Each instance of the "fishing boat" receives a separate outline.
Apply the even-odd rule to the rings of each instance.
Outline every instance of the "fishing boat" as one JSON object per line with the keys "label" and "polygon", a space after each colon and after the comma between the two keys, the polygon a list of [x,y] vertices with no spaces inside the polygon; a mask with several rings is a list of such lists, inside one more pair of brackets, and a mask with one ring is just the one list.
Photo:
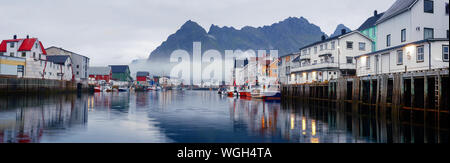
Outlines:
{"label": "fishing boat", "polygon": [[268,101],[275,100],[281,100],[281,93],[279,89],[279,87],[275,86],[271,86],[273,87],[270,87],[266,90],[264,91],[264,95],[263,99]]}
{"label": "fishing boat", "polygon": [[239,92],[239,96],[244,97],[251,97],[251,91],[250,87],[244,87],[246,86],[242,87],[240,91]]}
{"label": "fishing boat", "polygon": [[126,87],[119,87],[118,91],[121,92],[127,92],[130,90]]}
{"label": "fishing boat", "polygon": [[252,89],[251,93],[251,97],[254,98],[259,99],[263,99],[264,97],[264,93],[263,89],[262,89],[259,87]]}
{"label": "fishing boat", "polygon": [[230,87],[227,92],[227,95],[230,97],[239,96],[239,92],[234,88],[236,87]]}
{"label": "fishing boat", "polygon": [[95,88],[94,86],[94,92],[102,92],[102,90],[100,86],[96,86]]}
{"label": "fishing boat", "polygon": [[218,94],[223,95],[227,94],[227,92],[226,88],[221,87],[220,89],[219,87]]}

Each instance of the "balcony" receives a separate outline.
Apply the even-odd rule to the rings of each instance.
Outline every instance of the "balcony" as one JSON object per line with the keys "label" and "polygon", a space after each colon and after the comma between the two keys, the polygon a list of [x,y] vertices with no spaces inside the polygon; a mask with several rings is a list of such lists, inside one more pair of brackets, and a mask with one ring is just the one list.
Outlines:
{"label": "balcony", "polygon": [[339,66],[339,64],[337,63],[326,62],[322,63],[308,65],[305,65],[301,67],[297,67],[291,68],[291,72],[298,72],[314,70],[324,69],[331,68],[338,68]]}

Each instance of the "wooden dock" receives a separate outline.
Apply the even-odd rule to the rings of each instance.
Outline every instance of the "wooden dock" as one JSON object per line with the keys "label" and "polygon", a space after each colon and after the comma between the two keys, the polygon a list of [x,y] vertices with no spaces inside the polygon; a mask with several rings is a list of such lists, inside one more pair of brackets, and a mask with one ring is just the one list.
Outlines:
{"label": "wooden dock", "polygon": [[27,94],[46,94],[57,93],[76,92],[78,86],[75,82],[69,81],[52,80],[40,79],[17,78],[16,78],[0,78],[0,95],[4,95]]}
{"label": "wooden dock", "polygon": [[449,107],[448,98],[449,88],[447,84],[449,79],[449,69],[438,69],[440,70],[423,71],[400,73],[384,74],[375,76],[359,77],[343,77],[329,82],[288,85],[283,85],[281,90],[283,98],[290,98],[295,99],[297,98],[306,99],[325,100],[343,102],[355,102],[370,105],[381,105],[395,107],[399,107],[404,109],[433,111],[442,112],[449,112]]}

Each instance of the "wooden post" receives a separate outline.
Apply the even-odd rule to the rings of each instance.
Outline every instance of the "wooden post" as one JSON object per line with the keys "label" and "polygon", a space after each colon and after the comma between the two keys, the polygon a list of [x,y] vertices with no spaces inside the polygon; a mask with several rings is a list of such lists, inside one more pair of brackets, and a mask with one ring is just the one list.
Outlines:
{"label": "wooden post", "polygon": [[359,95],[360,99],[358,99],[362,102],[363,102],[364,92],[364,80],[360,80],[360,94]]}
{"label": "wooden post", "polygon": [[429,98],[428,93],[428,78],[426,72],[424,74],[424,106],[425,112],[428,106],[427,103],[428,105],[428,96]]}
{"label": "wooden post", "polygon": [[400,105],[403,106],[405,105],[404,100],[405,88],[404,83],[405,85],[403,76],[402,74],[398,75],[400,76]]}
{"label": "wooden post", "polygon": [[412,72],[411,74],[411,108],[414,108],[415,92],[415,90],[414,87],[415,89],[414,84],[414,77]]}
{"label": "wooden post", "polygon": [[442,106],[442,78],[439,71],[438,72],[438,98],[437,96],[438,100],[438,105],[437,103],[438,107],[437,105],[438,109],[439,112]]}
{"label": "wooden post", "polygon": [[380,94],[379,96],[380,90],[380,78],[381,77],[377,76],[377,82],[376,97],[376,104],[379,104],[379,100],[381,100],[379,98]]}
{"label": "wooden post", "polygon": [[370,77],[370,83],[369,90],[370,88],[369,95],[369,103],[372,104],[372,101],[373,97],[372,99],[373,93],[373,81]]}

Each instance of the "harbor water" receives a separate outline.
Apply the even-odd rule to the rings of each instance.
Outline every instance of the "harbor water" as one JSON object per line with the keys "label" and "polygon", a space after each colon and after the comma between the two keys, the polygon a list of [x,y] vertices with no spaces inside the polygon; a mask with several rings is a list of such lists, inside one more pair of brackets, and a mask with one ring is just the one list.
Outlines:
{"label": "harbor water", "polygon": [[449,138],[448,123],[448,113],[442,113],[407,110],[347,103],[337,103],[325,101],[304,101],[298,99],[268,102],[242,98],[232,98],[219,95],[214,91],[155,91],[151,92],[135,92],[80,94],[70,94],[54,96],[10,96],[0,97],[0,143],[92,143],[96,142],[105,143],[170,143],[174,142],[185,143],[448,143]]}

